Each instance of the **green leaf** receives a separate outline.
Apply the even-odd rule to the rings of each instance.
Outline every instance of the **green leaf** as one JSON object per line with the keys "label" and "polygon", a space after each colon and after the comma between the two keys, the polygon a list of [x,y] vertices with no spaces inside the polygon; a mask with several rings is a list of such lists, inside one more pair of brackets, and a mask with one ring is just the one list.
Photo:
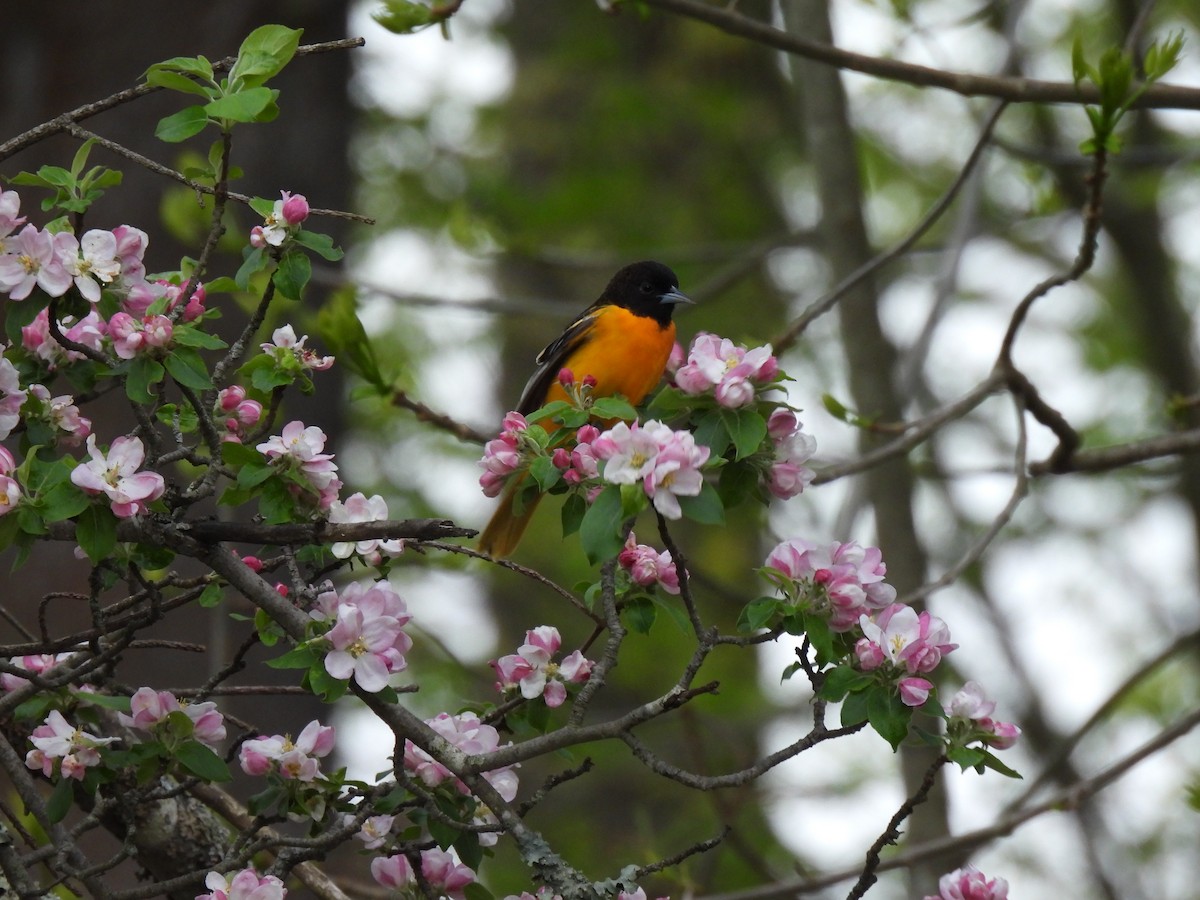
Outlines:
{"label": "green leaf", "polygon": [[710,448],[713,457],[722,457],[732,442],[721,410],[714,409],[706,412],[698,418],[694,432],[696,443]]}
{"label": "green leaf", "polygon": [[203,107],[203,111],[209,119],[219,119],[243,123],[261,121],[263,116],[273,104],[278,94],[276,90],[264,87],[252,87],[244,90],[228,94],[210,102]]}
{"label": "green leaf", "polygon": [[317,331],[323,341],[343,364],[363,380],[382,389],[387,387],[376,358],[373,347],[358,317],[355,292],[351,289],[336,291],[322,306],[317,315]]}
{"label": "green leaf", "polygon": [[561,509],[561,521],[562,533],[565,537],[577,532],[588,507],[586,501],[583,496],[577,493],[570,493]]}
{"label": "green leaf", "polygon": [[868,692],[856,692],[846,696],[842,703],[840,714],[840,724],[844,727],[850,727],[869,720],[868,705]]}
{"label": "green leaf", "polygon": [[[820,698],[832,702],[839,702],[868,686],[872,680],[870,676],[860,672],[848,665],[842,665],[823,673],[824,679],[819,695]],[[855,721],[864,721],[865,715]]]}
{"label": "green leaf", "polygon": [[146,355],[137,355],[130,361],[125,383],[126,395],[133,402],[144,406],[152,404],[156,397],[151,387],[160,382],[164,376],[164,368],[162,364]]}
{"label": "green leaf", "polygon": [[76,521],[76,541],[93,563],[99,563],[112,555],[116,547],[117,539],[117,521],[110,509],[94,504],[83,511]]}
{"label": "green leaf", "polygon": [[66,816],[73,804],[74,797],[72,783],[72,779],[60,776],[55,786],[46,805],[47,818],[53,823],[61,822]]}
{"label": "green leaf", "polygon": [[249,289],[249,282],[251,277],[265,268],[271,261],[262,248],[251,248],[247,246],[244,250],[244,257],[243,262],[234,276],[234,281],[238,288],[244,291]]}
{"label": "green leaf", "polygon": [[322,659],[322,655],[311,646],[301,645],[293,648],[281,656],[266,661],[268,667],[280,669],[309,668]]}
{"label": "green leaf", "polygon": [[146,74],[146,83],[152,85],[183,93],[201,96],[207,99],[212,97],[212,89],[177,71],[168,68],[164,68],[159,64],[150,68]]}
{"label": "green leaf", "polygon": [[886,689],[877,685],[876,688],[865,692],[868,698],[868,720],[874,730],[878,733],[896,750],[907,735],[912,712],[890,688]]}
{"label": "green leaf", "polygon": [[657,613],[655,605],[649,597],[639,596],[629,601],[624,610],[629,627],[635,632],[641,634],[648,634],[655,621]]}
{"label": "green leaf", "polygon": [[197,600],[198,604],[203,608],[212,608],[219,605],[224,596],[224,591],[221,585],[217,583],[212,583],[207,585]]}
{"label": "green leaf", "polygon": [[427,5],[409,0],[384,0],[384,9],[372,11],[372,18],[386,29],[396,34],[407,34],[430,25],[434,21],[431,10]]}
{"label": "green leaf", "polygon": [[275,24],[267,24],[255,29],[243,41],[239,49],[237,60],[230,72],[230,82],[250,87],[259,86],[283,69],[295,55],[303,31]]}
{"label": "green leaf", "polygon": [[73,695],[77,701],[86,705],[92,705],[127,713],[131,712],[131,697],[117,696],[85,692],[78,692]]}
{"label": "green leaf", "polygon": [[529,467],[529,473],[543,493],[547,492],[561,479],[562,473],[553,463],[551,458],[547,456],[537,456]]}
{"label": "green leaf", "polygon": [[231,780],[231,775],[225,761],[208,747],[196,740],[188,740],[181,743],[175,751],[175,757],[181,765],[193,774],[209,782],[222,782]]}
{"label": "green leaf", "polygon": [[624,518],[621,505],[621,494],[618,486],[610,485],[602,489],[584,515],[580,525],[580,537],[582,546],[591,564],[596,565],[619,554],[624,544],[620,531]]}
{"label": "green leaf", "polygon": [[693,497],[685,496],[677,497],[684,517],[703,524],[716,525],[724,525],[724,508],[717,492],[710,482],[704,481],[699,494]]}
{"label": "green leaf", "polygon": [[330,236],[301,229],[293,234],[292,239],[297,244],[313,251],[327,260],[332,261],[340,260],[344,255],[343,251],[334,245],[333,240]]}
{"label": "green leaf", "polygon": [[204,362],[198,352],[189,347],[176,347],[164,360],[165,368],[175,381],[181,385],[197,390],[206,390],[213,387],[213,385]]}
{"label": "green leaf", "polygon": [[983,766],[1011,778],[1018,779],[1023,779],[1020,773],[1011,768],[1001,761],[989,751],[983,751]]}
{"label": "green leaf", "polygon": [[739,615],[736,627],[739,633],[752,633],[764,628],[768,628],[776,617],[784,609],[785,603],[777,598],[766,596],[760,596],[746,605]]}
{"label": "green leaf", "polygon": [[301,299],[304,289],[311,277],[311,262],[305,254],[298,252],[287,252],[280,260],[277,268],[273,276],[273,281],[280,294],[286,298],[296,300]]}
{"label": "green leaf", "polygon": [[637,419],[637,411],[625,398],[618,396],[608,396],[596,399],[591,408],[592,417],[608,420],[615,419],[630,421]]}
{"label": "green leaf", "polygon": [[209,117],[203,106],[195,105],[184,109],[162,119],[158,123],[155,130],[155,136],[164,142],[173,143],[178,143],[199,133],[209,123]]}
{"label": "green leaf", "polygon": [[213,81],[214,71],[209,60],[203,56],[195,57],[176,57],[154,64],[147,69],[145,76],[149,77],[151,73],[160,70],[167,70],[190,74],[207,81]]}
{"label": "green leaf", "polygon": [[732,440],[736,455],[735,459],[740,460],[757,452],[767,435],[767,421],[754,407],[744,407],[736,410],[721,410],[721,416],[727,432]]}
{"label": "green leaf", "polygon": [[181,324],[174,326],[172,334],[173,345],[193,347],[202,349],[215,350],[224,349],[229,345],[219,337],[192,326]]}
{"label": "green leaf", "polygon": [[39,495],[39,504],[44,521],[49,522],[64,521],[73,518],[83,512],[91,503],[90,498],[68,480],[54,485]]}

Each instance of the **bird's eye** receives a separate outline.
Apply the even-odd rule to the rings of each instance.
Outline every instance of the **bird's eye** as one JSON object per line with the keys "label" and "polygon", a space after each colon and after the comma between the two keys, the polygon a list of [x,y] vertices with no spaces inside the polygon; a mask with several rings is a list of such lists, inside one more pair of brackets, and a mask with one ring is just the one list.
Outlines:
{"label": "bird's eye", "polygon": [[653,288],[652,284],[648,281],[643,281],[640,286],[640,291],[645,294],[649,294],[653,292]]}

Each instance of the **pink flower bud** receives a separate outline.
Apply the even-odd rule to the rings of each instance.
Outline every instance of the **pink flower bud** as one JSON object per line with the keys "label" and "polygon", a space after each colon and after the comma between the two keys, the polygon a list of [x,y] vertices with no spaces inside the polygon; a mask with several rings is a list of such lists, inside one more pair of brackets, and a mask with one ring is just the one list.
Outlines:
{"label": "pink flower bud", "polygon": [[565,388],[570,388],[575,383],[575,376],[571,369],[564,367],[558,372],[557,379],[559,384]]}
{"label": "pink flower bud", "polygon": [[571,454],[565,449],[560,447],[554,450],[551,458],[553,463],[556,468],[564,470],[571,468]]}
{"label": "pink flower bud", "polygon": [[306,219],[311,211],[306,196],[299,194],[290,194],[285,191],[281,192],[282,200],[282,216],[288,225],[298,225]]}
{"label": "pink flower bud", "polygon": [[246,395],[245,389],[238,385],[233,385],[220,391],[218,395],[218,404],[221,410],[227,412],[231,412],[245,399]]}

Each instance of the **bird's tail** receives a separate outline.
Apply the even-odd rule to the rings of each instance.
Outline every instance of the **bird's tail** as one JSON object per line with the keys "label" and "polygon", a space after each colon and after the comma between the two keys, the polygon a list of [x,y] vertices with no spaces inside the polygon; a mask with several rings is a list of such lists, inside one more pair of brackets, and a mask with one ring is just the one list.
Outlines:
{"label": "bird's tail", "polygon": [[516,493],[520,490],[525,476],[516,479],[504,492],[498,508],[480,536],[478,547],[480,551],[498,559],[506,558],[515,550],[535,512],[542,494],[533,494],[527,501],[519,514],[514,513],[513,500]]}

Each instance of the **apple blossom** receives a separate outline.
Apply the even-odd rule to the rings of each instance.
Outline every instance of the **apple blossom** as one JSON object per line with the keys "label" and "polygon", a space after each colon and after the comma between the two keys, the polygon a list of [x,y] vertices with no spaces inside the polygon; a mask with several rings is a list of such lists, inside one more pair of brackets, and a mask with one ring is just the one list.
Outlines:
{"label": "apple blossom", "polygon": [[861,546],[856,542],[821,544],[798,538],[780,542],[768,555],[764,563],[790,599],[812,611],[828,616],[831,629],[838,632],[850,631],[865,613],[882,609],[895,600],[895,589],[883,581],[887,571],[879,548]]}
{"label": "apple blossom", "polygon": [[690,431],[674,431],[668,426],[656,420],[650,420],[643,424],[619,422],[612,428],[599,435],[590,445],[597,458],[605,461],[603,476],[606,481],[617,484],[631,484],[641,481],[656,510],[668,519],[679,519],[683,514],[677,497],[698,495],[704,483],[700,468],[709,460],[710,448],[696,445]]}
{"label": "apple blossom", "polygon": [[101,761],[99,749],[116,741],[116,737],[102,738],[79,729],[70,724],[58,710],[51,710],[44,723],[33,730],[30,740],[34,747],[26,756],[25,765],[32,769],[40,769],[47,778],[53,774],[55,760],[60,760],[60,772],[63,777],[80,780],[84,777],[86,768],[98,765]]}
{"label": "apple blossom", "polygon": [[[9,661],[10,665],[34,674],[40,675],[49,671],[72,655],[68,651],[57,654],[37,654],[13,657]],[[7,691],[15,690],[29,683],[27,679],[11,673],[5,672],[0,674],[0,689]],[[0,503],[4,502],[0,497]]]}
{"label": "apple blossom", "polygon": [[414,883],[415,877],[410,861],[402,853],[386,857],[376,857],[371,861],[370,870],[375,881],[383,887],[398,890],[403,889]]}
{"label": "apple blossom", "polygon": [[138,319],[125,312],[118,312],[113,314],[108,323],[108,334],[112,341],[114,351],[121,359],[132,359],[142,353],[167,348],[171,343],[174,326],[170,319],[162,315],[146,315]]}
{"label": "apple blossom", "polygon": [[19,216],[20,198],[17,192],[0,190],[0,253],[5,251],[5,240],[16,228],[25,223],[25,217]]}
{"label": "apple blossom", "polygon": [[[67,363],[86,358],[84,354],[76,350],[65,348],[51,333],[47,309],[42,309],[30,324],[22,327],[22,346],[32,353],[52,371]],[[69,341],[100,352],[107,330],[107,324],[94,309],[81,319],[67,317],[57,322],[59,330]]]}
{"label": "apple blossom", "polygon": [[326,437],[323,431],[316,426],[305,426],[301,421],[293,421],[285,425],[280,435],[271,437],[265,442],[258,444],[256,449],[277,465],[295,468],[312,486],[319,496],[319,506],[324,509],[329,507],[336,498],[342,482],[334,474],[338,468],[333,461],[333,455],[323,453]]}
{"label": "apple blossom", "polygon": [[579,650],[574,651],[559,664],[551,661],[561,645],[561,636],[554,626],[540,626],[526,632],[525,644],[520,646],[516,654],[503,657],[490,663],[498,676],[497,688],[503,692],[517,687],[525,699],[543,698],[548,707],[555,708],[563,703],[567,695],[565,683],[583,683],[590,675],[593,663],[585,658]]}
{"label": "apple blossom", "polygon": [[501,431],[496,438],[485,444],[484,453],[478,464],[485,470],[480,477],[480,484],[484,494],[490,497],[498,496],[503,488],[505,479],[519,468],[522,460],[522,436],[527,428],[526,419],[519,413],[510,410],[504,417]]}
{"label": "apple blossom", "polygon": [[874,620],[865,614],[859,618],[864,637],[855,646],[855,654],[863,671],[876,671],[888,666],[887,672],[896,676],[902,702],[909,706],[921,706],[927,699],[933,684],[917,675],[930,672],[940,663],[941,657],[958,646],[949,642],[949,630],[942,620],[926,611],[918,613],[910,607],[896,602],[879,612]]}
{"label": "apple blossom", "polygon": [[1008,885],[1005,879],[1001,878],[988,879],[982,872],[972,865],[967,865],[941,877],[938,884],[939,890],[938,894],[928,895],[923,900],[1008,900]]}
{"label": "apple blossom", "polygon": [[[27,224],[21,231],[4,241],[5,253],[0,254],[0,293],[7,293],[13,301],[25,300],[37,286],[52,298],[62,296],[72,285],[72,277],[64,264],[57,237],[47,231],[40,231],[31,224]],[[73,236],[63,232],[71,241]]]}
{"label": "apple blossom", "polygon": [[421,851],[421,873],[433,893],[440,897],[449,897],[453,900],[464,900],[463,888],[475,881],[476,876],[472,869],[461,862],[453,849],[448,850],[432,849]]}
{"label": "apple blossom", "polygon": [[165,721],[172,712],[182,712],[192,721],[194,729],[191,736],[196,740],[214,749],[227,736],[223,716],[218,710],[215,702],[209,701],[198,703],[182,703],[169,691],[157,692],[148,687],[141,687],[131,697],[131,714],[118,713],[118,719],[126,726],[144,731],[153,732]]}
{"label": "apple blossom", "polygon": [[90,495],[106,494],[109,499],[114,516],[128,518],[147,511],[147,504],[159,498],[165,490],[165,480],[157,472],[137,472],[146,457],[140,438],[123,436],[114,440],[107,455],[97,447],[94,433],[87,437],[87,449],[91,458],[72,469],[70,477],[72,483]]}
{"label": "apple blossom", "polygon": [[28,392],[34,402],[27,404],[24,416],[27,422],[36,420],[45,422],[62,435],[62,443],[72,447],[79,446],[91,433],[91,420],[81,414],[71,395],[50,396],[49,390],[41,384],[31,384]]}
{"label": "apple blossom", "polygon": [[[474,712],[466,712],[453,716],[444,712],[424,722],[464,754],[477,755],[489,753],[499,748],[499,734],[493,726],[483,723]],[[468,788],[443,765],[410,741],[406,739],[403,760],[404,768],[430,787],[435,787],[447,780],[453,780],[456,789],[464,795],[469,793]],[[506,801],[512,801],[517,794],[518,780],[513,767],[507,766],[482,773],[485,777]]]}
{"label": "apple blossom", "polygon": [[[391,832],[396,816],[392,815],[377,815],[367,817],[362,823],[359,831],[355,834],[355,838],[363,843],[363,849],[376,849],[383,845]],[[354,815],[346,814],[343,819],[346,824],[350,824],[354,819]]]}
{"label": "apple blossom", "polygon": [[769,344],[748,350],[716,335],[701,333],[694,339],[686,361],[674,371],[674,382],[684,393],[694,396],[712,391],[718,405],[728,408],[738,408],[750,405],[755,401],[758,386],[772,383],[778,372],[778,364]]}
{"label": "apple blossom", "polygon": [[[386,521],[388,517],[388,507],[383,497],[377,494],[368,499],[362,492],[356,492],[344,502],[336,500],[329,506],[328,517],[329,523],[348,523]],[[404,542],[400,539],[373,538],[354,542],[336,542],[331,547],[331,552],[337,559],[346,559],[357,552],[369,565],[378,565],[384,553],[392,558],[403,552]]]}
{"label": "apple blossom", "polygon": [[272,335],[272,342],[260,344],[262,350],[273,357],[277,363],[286,363],[292,360],[303,370],[325,371],[335,363],[335,356],[318,356],[314,350],[304,347],[309,335],[304,335],[297,339],[294,328],[289,324],[276,329]]}
{"label": "apple blossom", "polygon": [[264,775],[276,768],[283,779],[310,782],[320,776],[318,760],[328,755],[334,747],[335,731],[332,726],[323,726],[316,720],[312,720],[294,741],[287,735],[261,736],[244,742],[239,749],[239,760],[242,770],[250,775]]}
{"label": "apple blossom", "polygon": [[287,888],[280,879],[272,875],[260,876],[252,866],[230,876],[211,871],[206,877],[205,884],[210,892],[196,896],[196,900],[283,900],[288,894]]}
{"label": "apple blossom", "polygon": [[943,708],[949,719],[948,733],[951,738],[965,743],[976,740],[1000,750],[1007,749],[1015,744],[1021,733],[1020,728],[1014,724],[995,720],[991,717],[996,707],[995,701],[988,699],[981,685],[974,681],[967,681]]}
{"label": "apple blossom", "polygon": [[630,532],[624,548],[618,556],[618,564],[629,573],[631,579],[635,584],[646,587],[658,584],[669,594],[678,595],[680,591],[679,578],[674,561],[668,551],[659,552],[649,545],[638,544],[634,533]]}
{"label": "apple blossom", "polygon": [[81,295],[92,304],[101,299],[101,286],[113,283],[121,274],[122,269],[117,250],[117,239],[113,232],[96,229],[86,231],[77,244],[78,252],[65,258],[65,265]]}
{"label": "apple blossom", "polygon": [[21,408],[25,402],[27,393],[20,389],[20,378],[17,369],[9,359],[0,357],[0,440],[6,439],[21,420]]}

